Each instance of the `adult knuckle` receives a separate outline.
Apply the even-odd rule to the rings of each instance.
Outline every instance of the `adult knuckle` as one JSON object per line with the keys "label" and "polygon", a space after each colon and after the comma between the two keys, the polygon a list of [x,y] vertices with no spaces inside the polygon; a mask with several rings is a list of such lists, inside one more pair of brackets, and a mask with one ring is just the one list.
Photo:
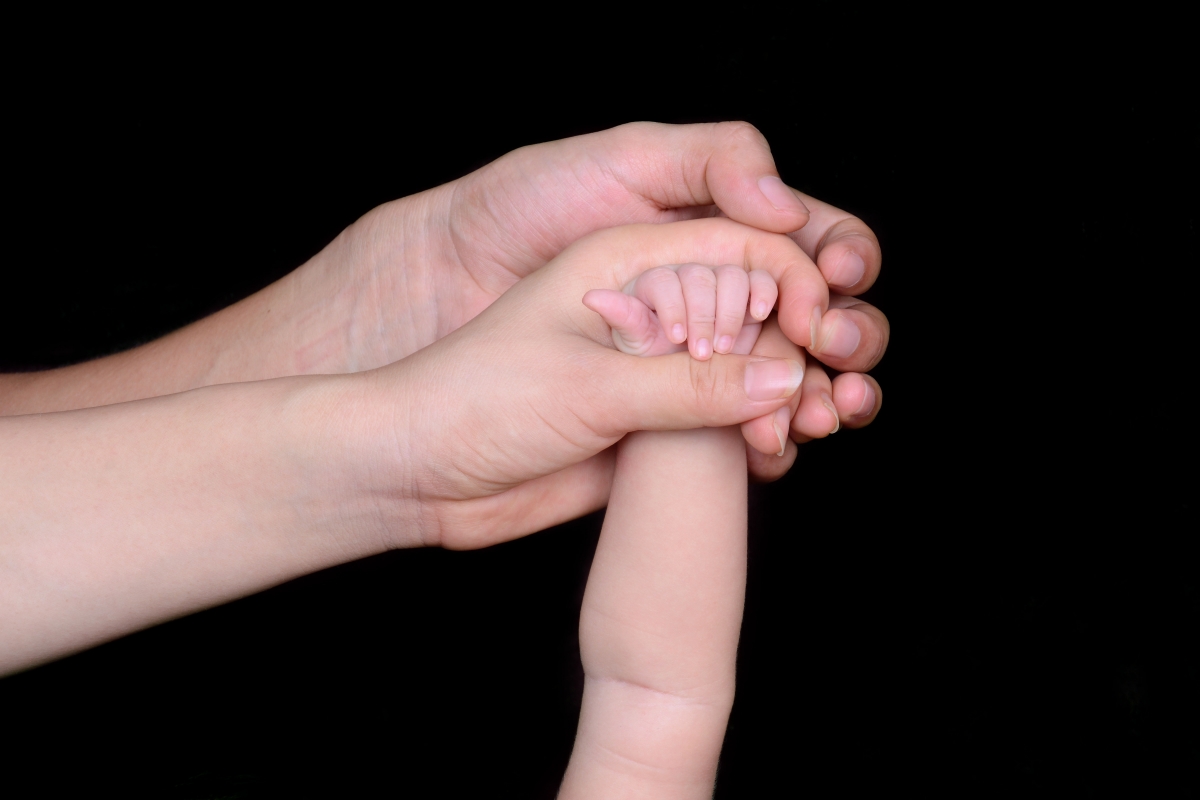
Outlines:
{"label": "adult knuckle", "polygon": [[696,400],[697,408],[704,417],[709,417],[720,408],[724,385],[725,375],[725,368],[714,359],[702,362],[693,359],[690,363],[691,367],[690,371],[691,387]]}
{"label": "adult knuckle", "polygon": [[731,121],[721,123],[723,138],[728,142],[734,145],[757,145],[769,149],[766,138],[757,127],[747,121]]}
{"label": "adult knuckle", "polygon": [[885,354],[887,347],[887,337],[883,335],[878,335],[874,340],[869,351],[870,355],[867,364],[867,369],[872,368],[881,362]]}

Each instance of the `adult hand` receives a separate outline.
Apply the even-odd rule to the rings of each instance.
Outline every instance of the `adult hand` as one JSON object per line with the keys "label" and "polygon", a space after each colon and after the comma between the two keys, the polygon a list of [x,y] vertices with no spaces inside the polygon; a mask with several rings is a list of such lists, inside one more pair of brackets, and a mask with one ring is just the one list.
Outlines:
{"label": "adult hand", "polygon": [[[703,261],[765,270],[807,308],[822,308],[828,300],[816,266],[791,239],[721,219],[703,219],[664,225],[625,226],[595,233],[577,242],[542,269],[522,280],[465,326],[401,361],[359,377],[351,407],[363,409],[354,428],[340,433],[370,466],[379,498],[387,497],[388,487],[406,487],[394,500],[411,511],[397,518],[421,520],[415,531],[410,525],[392,547],[420,543],[462,548],[490,545],[579,516],[605,504],[613,465],[607,449],[629,431],[731,426],[787,409],[806,372],[799,361],[719,354],[697,362],[687,352],[643,360],[614,351],[608,325],[580,302],[588,290],[619,287],[654,265]],[[397,443],[381,450],[380,441]]]}
{"label": "adult hand", "polygon": [[[882,406],[883,394],[880,385],[871,376],[854,373],[843,373],[832,379],[823,369],[805,369],[801,390],[773,415],[753,420],[742,425],[751,475],[760,481],[772,481],[785,475],[799,455],[796,444],[831,435],[842,427],[857,428],[870,424]],[[805,363],[806,351],[789,340],[780,328],[777,317],[773,316],[767,320],[751,353],[755,356],[791,360]],[[853,409],[848,415],[844,409]]]}
{"label": "adult hand", "polygon": [[[877,365],[886,348],[889,334],[887,319],[878,309],[853,297],[867,290],[878,277],[881,259],[877,238],[860,219],[785,186],[779,178],[766,140],[752,125],[737,122],[681,126],[635,123],[594,134],[522,148],[461,179],[421,195],[380,206],[356,223],[318,257],[361,271],[349,285],[366,289],[355,297],[361,337],[347,339],[344,350],[326,350],[332,368],[342,372],[345,357],[359,370],[397,360],[459,328],[523,276],[529,275],[581,237],[598,230],[634,222],[657,223],[721,215],[765,231],[787,233],[817,265],[831,292],[825,315],[814,321],[808,301],[816,275],[806,273],[800,282],[780,286],[780,324],[791,341],[804,346],[823,363],[844,373],[861,373]],[[836,406],[842,421],[872,417],[877,410]],[[381,323],[394,308],[409,308],[411,314],[391,324]],[[422,222],[414,227],[410,219],[415,203]]]}
{"label": "adult hand", "polygon": [[804,376],[799,361],[729,354],[698,362],[685,352],[646,360],[614,351],[608,325],[580,302],[589,289],[620,287],[654,265],[705,260],[769,271],[778,283],[812,286],[807,302],[824,306],[824,283],[803,278],[817,269],[793,241],[721,218],[610,229],[585,237],[452,334],[396,363],[359,374],[242,382],[71,412],[0,417],[0,644],[0,675],[175,617],[240,597],[306,573],[392,548],[425,544],[462,548],[492,545],[578,516],[605,504],[612,478],[611,445],[630,431],[736,425],[788,407]]}
{"label": "adult hand", "polygon": [[[785,187],[779,179],[765,138],[748,123],[726,123],[676,126],[637,122],[599,133],[521,148],[461,179],[429,191],[380,206],[355,223],[312,260],[276,284],[219,313],[148,345],[104,359],[55,371],[0,377],[0,415],[79,408],[172,393],[207,385],[294,375],[364,371],[396,361],[440,339],[477,315],[519,279],[534,272],[576,240],[595,231],[632,222],[658,223],[721,214],[762,230],[791,234],[834,290],[819,326],[812,326],[809,285],[781,285],[780,325],[792,342],[806,346],[824,363],[846,373],[863,372],[878,363],[888,343],[887,320],[876,308],[853,299],[877,279],[881,256],[876,238],[859,219]],[[872,418],[875,412],[862,409],[835,390],[831,396],[842,423]],[[751,458],[751,468],[760,478],[776,476],[779,463]],[[866,387],[869,380],[841,377]]]}

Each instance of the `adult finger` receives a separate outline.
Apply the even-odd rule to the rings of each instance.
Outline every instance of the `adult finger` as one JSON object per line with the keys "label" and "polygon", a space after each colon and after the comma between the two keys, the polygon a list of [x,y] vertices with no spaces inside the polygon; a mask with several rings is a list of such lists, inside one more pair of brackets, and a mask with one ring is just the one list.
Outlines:
{"label": "adult finger", "polygon": [[[788,403],[770,414],[749,421],[740,426],[743,436],[749,445],[758,452],[780,458],[786,456],[788,437],[792,418],[803,399],[803,383],[800,391],[790,398]],[[764,324],[752,353],[758,355],[794,359],[803,365],[805,358],[804,351],[789,341],[779,328],[777,318],[772,316]],[[807,380],[807,369],[803,381]]]}
{"label": "adult finger", "polygon": [[588,421],[589,426],[603,436],[615,436],[632,430],[679,430],[700,427],[724,427],[771,414],[781,407],[787,407],[803,380],[804,368],[800,361],[752,356],[722,355],[701,362],[685,352],[654,358],[639,358],[609,350],[592,360],[589,369],[599,390],[592,395],[596,412]]}
{"label": "adult finger", "polygon": [[748,443],[746,444],[747,464],[750,480],[755,483],[768,483],[777,480],[785,475],[794,464],[798,456],[798,447],[797,443],[789,439],[786,443],[785,453],[782,457],[763,453]]}
{"label": "adult finger", "polygon": [[823,438],[837,432],[841,426],[839,413],[833,401],[831,380],[826,372],[818,365],[814,365],[806,371],[801,390],[801,399],[795,414],[791,421],[791,435],[799,441],[808,441],[812,439]]}
{"label": "adult finger", "polygon": [[881,265],[881,249],[877,238],[868,226],[855,216],[800,192],[795,192],[810,210],[811,217],[807,225],[790,235],[816,263],[832,288],[840,294],[857,295],[870,288],[878,277]]}
{"label": "adult finger", "polygon": [[854,373],[843,373],[832,380],[832,397],[840,417],[842,426],[848,428],[860,428],[872,423],[882,408],[883,392],[876,380],[870,376]]}
{"label": "adult finger", "polygon": [[628,190],[642,196],[664,210],[716,205],[730,218],[766,231],[785,233],[803,228],[810,217],[802,199],[781,181],[765,137],[754,126],[742,121],[678,126],[641,122],[619,127],[578,140],[584,147],[602,143],[596,155]]}
{"label": "adult finger", "polygon": [[825,364],[837,370],[847,372],[866,372],[879,363],[885,353],[890,337],[890,326],[886,317],[881,311],[868,303],[842,295],[830,295],[829,309],[822,317],[814,346],[809,347],[809,351]]}

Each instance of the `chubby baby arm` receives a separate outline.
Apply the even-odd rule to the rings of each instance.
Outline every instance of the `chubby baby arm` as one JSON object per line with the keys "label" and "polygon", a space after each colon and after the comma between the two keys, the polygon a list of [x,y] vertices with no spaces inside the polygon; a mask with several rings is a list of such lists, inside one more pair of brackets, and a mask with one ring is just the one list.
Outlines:
{"label": "chubby baby arm", "polygon": [[620,444],[610,502],[585,592],[580,622],[580,645],[585,684],[578,734],[559,798],[710,798],[718,760],[734,695],[736,655],[745,587],[746,478],[744,445],[736,428],[630,433]]}
{"label": "chubby baby arm", "polygon": [[[736,428],[632,433],[620,442],[610,503],[588,581],[581,613],[580,640],[586,682],[578,734],[560,797],[708,798],[712,794],[717,764],[734,695],[736,654],[745,589],[746,480],[744,445]],[[749,352],[776,298],[774,281],[739,269],[689,266],[649,271],[624,292],[590,292],[584,301],[611,325],[616,347],[637,355],[660,355],[683,348],[676,325],[683,325],[694,356],[693,330],[716,344],[717,352]],[[702,346],[701,355],[711,357],[711,349]]]}

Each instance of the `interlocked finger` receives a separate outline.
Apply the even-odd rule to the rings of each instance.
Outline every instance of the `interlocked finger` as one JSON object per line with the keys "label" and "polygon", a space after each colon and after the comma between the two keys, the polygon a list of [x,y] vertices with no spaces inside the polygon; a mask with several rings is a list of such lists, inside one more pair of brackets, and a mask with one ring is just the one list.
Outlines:
{"label": "interlocked finger", "polygon": [[740,331],[747,316],[747,307],[750,290],[750,284],[747,272],[741,267],[729,265],[716,268],[716,307],[713,346],[713,352],[725,354],[732,352],[735,339]]}
{"label": "interlocked finger", "polygon": [[688,337],[687,312],[679,275],[669,267],[656,267],[647,271],[638,277],[634,285],[634,296],[655,312],[662,327],[670,341],[679,345]]}
{"label": "interlocked finger", "polygon": [[712,356],[717,300],[716,292],[717,286],[717,276],[711,268],[697,264],[684,264],[677,271],[687,309],[687,336],[691,355],[698,360],[707,360]]}
{"label": "interlocked finger", "polygon": [[778,297],[778,287],[773,277],[766,270],[754,269],[747,274],[750,286],[750,293],[749,314],[755,320],[761,322],[767,318],[774,306]]}

